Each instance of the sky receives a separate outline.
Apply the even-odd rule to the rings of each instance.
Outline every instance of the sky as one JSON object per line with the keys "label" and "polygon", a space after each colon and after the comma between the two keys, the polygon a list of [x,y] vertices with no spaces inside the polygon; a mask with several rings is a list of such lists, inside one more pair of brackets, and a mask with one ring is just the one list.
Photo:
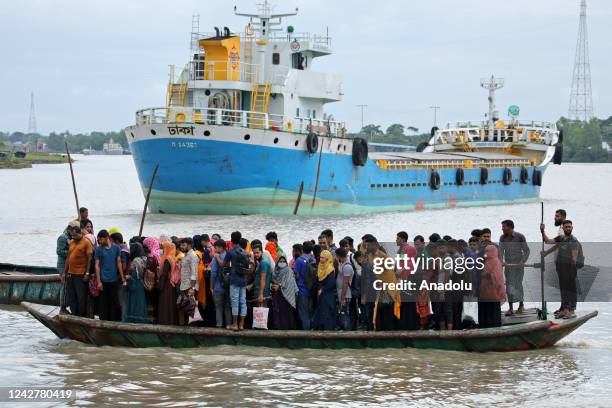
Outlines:
{"label": "sky", "polygon": [[[427,132],[433,124],[433,106],[439,106],[438,125],[453,121],[482,119],[487,108],[487,92],[479,87],[479,80],[492,74],[505,79],[505,87],[498,92],[497,108],[504,117],[510,104],[521,106],[521,119],[554,121],[567,113],[578,26],[579,0],[430,0],[426,1],[320,0],[296,1],[285,0],[275,2],[275,12],[291,11],[299,7],[299,14],[285,21],[299,31],[323,34],[329,29],[334,54],[314,60],[313,70],[337,73],[343,76],[343,100],[326,106],[337,120],[346,121],[350,131],[357,131],[361,125],[361,110],[355,105],[366,104],[365,122],[378,124],[385,128],[394,122]],[[256,1],[162,0],[21,0],[5,2],[0,11],[0,131],[27,131],[31,91],[34,91],[38,132],[45,134],[54,131],[88,132],[118,130],[133,123],[136,109],[164,106],[169,64],[182,65],[188,60],[192,14],[200,14],[200,31],[212,31],[214,26],[228,26],[233,31],[242,31],[247,20],[233,15],[234,4],[243,12],[254,11]],[[612,5],[611,0],[588,0],[588,32],[595,116],[602,117],[612,116],[612,76],[608,75],[612,62],[610,48]]]}

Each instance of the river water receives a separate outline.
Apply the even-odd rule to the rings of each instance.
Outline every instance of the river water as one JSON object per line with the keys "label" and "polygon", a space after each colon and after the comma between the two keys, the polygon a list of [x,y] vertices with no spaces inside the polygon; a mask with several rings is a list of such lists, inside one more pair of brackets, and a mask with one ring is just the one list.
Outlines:
{"label": "river water", "polygon": [[[240,347],[220,347],[193,350],[97,348],[58,338],[17,307],[0,307],[0,386],[61,386],[79,391],[74,405],[120,404],[135,401],[148,406],[251,406],[255,405],[286,406],[493,406],[612,406],[612,308],[609,303],[579,304],[579,309],[599,309],[600,315],[551,349],[525,352],[479,354],[417,350],[288,350]],[[232,230],[241,230],[246,237],[263,239],[266,232],[275,229],[284,248],[308,238],[315,238],[323,228],[332,228],[338,237],[349,235],[357,238],[369,231],[383,241],[392,241],[399,230],[426,236],[434,232],[465,238],[473,228],[489,226],[497,237],[501,219],[513,218],[517,230],[533,241],[539,240],[540,204],[529,204],[372,215],[365,217],[328,217],[306,218],[254,216],[209,217],[148,214],[144,235],[219,233],[227,237]],[[0,262],[55,265],[55,238],[76,213],[68,165],[38,165],[30,169],[0,171]],[[612,187],[612,165],[567,164],[548,168],[542,193],[549,225],[556,208],[565,208],[574,223],[574,234],[584,241],[612,242]],[[144,201],[131,157],[78,156],[74,166],[81,205],[88,207],[96,230],[117,226],[128,237],[137,233]]]}

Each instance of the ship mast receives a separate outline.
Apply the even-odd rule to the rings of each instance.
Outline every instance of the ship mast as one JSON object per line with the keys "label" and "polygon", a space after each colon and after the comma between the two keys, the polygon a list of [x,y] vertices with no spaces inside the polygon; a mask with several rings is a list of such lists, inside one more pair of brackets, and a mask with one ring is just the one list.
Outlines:
{"label": "ship mast", "polygon": [[245,13],[239,13],[234,5],[234,14],[238,16],[249,17],[252,25],[258,34],[257,46],[258,62],[259,68],[256,77],[258,83],[262,84],[266,82],[266,60],[265,55],[269,37],[271,31],[282,31],[281,24],[282,18],[285,17],[297,15],[298,11],[296,7],[295,12],[279,14],[272,14],[272,7],[267,0],[262,3],[258,4],[259,11],[257,14]]}
{"label": "ship mast", "polygon": [[489,137],[493,137],[493,135],[495,124],[495,120],[497,120],[499,115],[496,109],[495,102],[495,91],[502,88],[504,85],[504,79],[496,78],[492,75],[490,79],[481,79],[480,84],[481,87],[489,90],[489,95],[488,100],[489,104],[488,121]]}

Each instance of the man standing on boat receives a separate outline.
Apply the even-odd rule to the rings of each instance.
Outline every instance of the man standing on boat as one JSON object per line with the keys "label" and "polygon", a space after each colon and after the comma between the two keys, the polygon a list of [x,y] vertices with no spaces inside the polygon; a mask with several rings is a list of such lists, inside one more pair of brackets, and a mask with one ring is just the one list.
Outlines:
{"label": "man standing on boat", "polygon": [[70,232],[72,239],[69,245],[69,251],[64,273],[64,280],[66,288],[68,302],[70,306],[71,313],[76,316],[83,317],[86,315],[86,310],[88,286],[90,264],[94,250],[92,245],[89,240],[84,238],[80,227],[71,227]]}
{"label": "man standing on boat", "polygon": [[56,265],[57,271],[61,278],[60,299],[60,314],[66,314],[67,312],[66,286],[64,273],[69,250],[69,245],[71,238],[70,233],[70,229],[75,227],[81,223],[73,219],[68,225],[61,235],[57,238],[56,249],[56,253],[58,257]]}
{"label": "man standing on boat", "polygon": [[[179,289],[183,295],[196,298],[196,293],[198,286],[198,268],[199,260],[193,249],[193,238],[182,238],[180,245],[180,250],[185,254],[180,261],[180,284]],[[188,322],[188,316],[184,313],[179,314],[179,321],[184,320],[182,323],[186,325]]]}
{"label": "man standing on boat", "polygon": [[514,230],[514,221],[505,219],[502,223],[502,234],[499,240],[499,244],[502,256],[506,281],[506,290],[510,309],[506,312],[506,316],[510,316],[514,314],[513,303],[518,301],[519,305],[516,313],[521,314],[524,310],[524,292],[523,288],[524,266],[530,255],[530,249],[526,242],[524,235]]}
{"label": "man standing on boat", "polygon": [[555,312],[556,317],[565,319],[576,318],[575,312],[577,300],[577,286],[576,282],[580,248],[578,240],[572,235],[573,229],[573,223],[569,220],[565,219],[562,223],[564,235],[550,239],[545,232],[545,225],[542,223],[540,227],[544,243],[555,245],[549,249],[541,252],[544,257],[553,252],[557,252],[555,263],[557,273],[559,280],[559,286],[561,294],[561,306],[558,312]]}
{"label": "man standing on boat", "polygon": [[121,250],[119,246],[111,241],[109,232],[106,230],[100,230],[97,235],[98,241],[98,246],[95,251],[95,260],[96,278],[98,283],[98,287],[101,291],[100,296],[100,311],[99,315],[101,320],[105,320],[118,321],[120,317],[118,292],[119,288],[119,279],[124,286],[126,284],[121,259]]}

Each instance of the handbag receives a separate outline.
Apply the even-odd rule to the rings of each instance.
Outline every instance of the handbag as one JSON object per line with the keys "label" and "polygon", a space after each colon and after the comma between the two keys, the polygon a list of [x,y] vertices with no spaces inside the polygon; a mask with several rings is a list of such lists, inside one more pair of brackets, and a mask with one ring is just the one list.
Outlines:
{"label": "handbag", "polygon": [[181,311],[188,312],[190,316],[193,316],[194,309],[196,309],[197,304],[194,296],[191,296],[185,293],[181,292],[177,299],[177,309]]}
{"label": "handbag", "polygon": [[92,297],[98,297],[100,293],[100,290],[97,283],[97,279],[95,275],[91,275],[89,280],[88,283],[89,288],[89,292]]}

